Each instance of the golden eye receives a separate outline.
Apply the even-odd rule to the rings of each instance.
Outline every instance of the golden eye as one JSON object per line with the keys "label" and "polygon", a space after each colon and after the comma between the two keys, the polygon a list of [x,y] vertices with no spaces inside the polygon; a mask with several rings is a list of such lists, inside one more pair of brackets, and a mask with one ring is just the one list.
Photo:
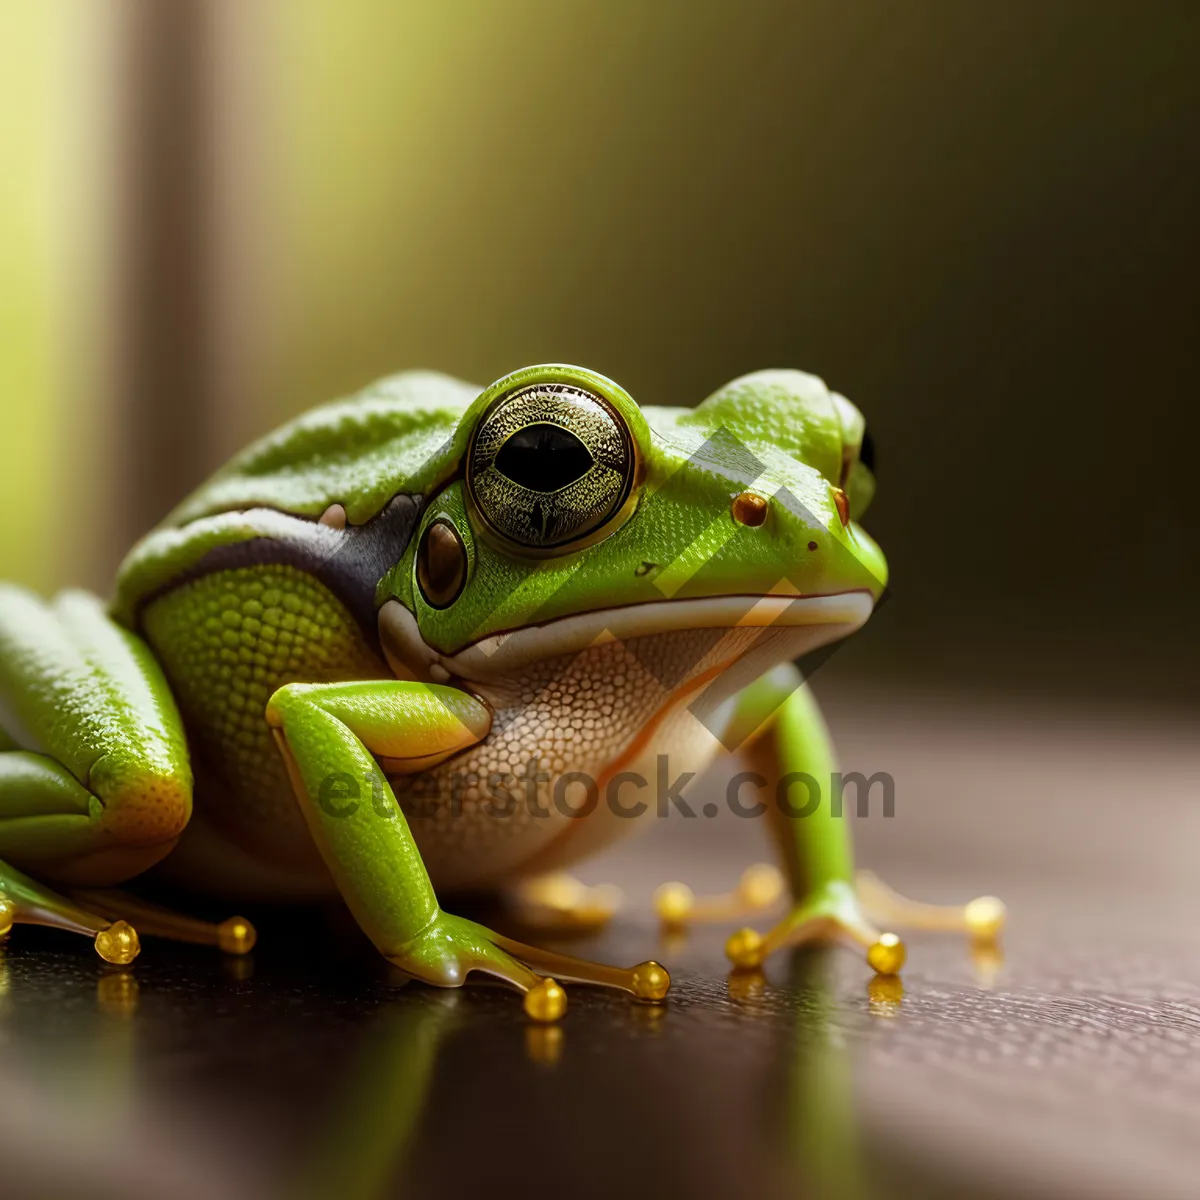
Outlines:
{"label": "golden eye", "polygon": [[635,470],[635,458],[630,433],[620,415],[601,397],[572,385],[547,383],[530,386],[498,398],[483,415],[473,435],[467,459],[466,483],[473,505],[493,531],[523,547],[540,550],[565,547],[599,531],[622,506],[630,494]]}
{"label": "golden eye", "polygon": [[446,608],[456,600],[461,591],[466,578],[467,556],[463,541],[452,523],[447,519],[439,518],[426,527],[418,546],[416,564],[417,581],[424,599],[434,608]]}

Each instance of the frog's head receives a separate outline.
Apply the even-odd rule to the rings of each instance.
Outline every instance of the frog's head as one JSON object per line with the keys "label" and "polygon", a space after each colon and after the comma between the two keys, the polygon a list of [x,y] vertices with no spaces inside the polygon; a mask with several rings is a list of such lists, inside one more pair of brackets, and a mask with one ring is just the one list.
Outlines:
{"label": "frog's head", "polygon": [[[614,381],[580,368],[549,364],[512,373],[489,387],[468,407],[458,428],[454,469],[431,492],[409,549],[382,585],[381,638],[397,671],[437,680],[455,678],[495,687],[536,661],[578,652],[596,644],[699,630],[714,631],[700,641],[707,674],[717,674],[754,647],[756,671],[841,637],[863,624],[885,587],[886,565],[878,547],[856,522],[875,490],[860,412],[816,377],[790,370],[761,371],[730,383],[694,409],[641,408]],[[715,669],[712,650],[723,631],[736,631]]]}

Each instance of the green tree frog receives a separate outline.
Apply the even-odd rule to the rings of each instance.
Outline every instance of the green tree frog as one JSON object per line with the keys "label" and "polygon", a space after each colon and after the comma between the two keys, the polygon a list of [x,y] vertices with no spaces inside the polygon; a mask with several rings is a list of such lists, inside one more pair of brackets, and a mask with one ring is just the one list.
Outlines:
{"label": "green tree frog", "polygon": [[[135,546],[120,567],[111,604],[74,590],[47,602],[16,586],[0,587],[0,931],[30,921],[88,934],[106,960],[130,962],[142,932],[248,950],[256,934],[244,918],[204,923],[116,889],[150,869],[189,889],[244,902],[340,896],[382,954],[413,978],[449,988],[482,971],[517,987],[532,1018],[553,1020],[565,1009],[564,981],[613,986],[650,1001],[665,996],[670,977],[655,961],[614,968],[516,942],[441,906],[457,893],[513,889],[562,898],[561,870],[651,816],[686,802],[686,785],[722,752],[742,745],[758,769],[740,778],[737,804],[755,797],[776,830],[793,897],[788,915],[766,935],[740,929],[726,947],[736,966],[755,967],[775,948],[807,938],[842,939],[860,947],[878,972],[898,971],[905,947],[873,918],[994,931],[1003,913],[988,897],[959,909],[930,909],[855,880],[849,834],[833,800],[834,756],[819,712],[793,661],[858,629],[885,591],[885,558],[858,522],[875,489],[859,410],[813,375],[778,369],[740,377],[694,408],[641,407],[614,381],[575,366],[539,365],[509,374],[483,390],[435,373],[405,373],[307,413],[241,453]],[[729,910],[672,885],[658,897],[663,916],[677,923]],[[776,889],[761,872],[747,881],[750,907]]]}

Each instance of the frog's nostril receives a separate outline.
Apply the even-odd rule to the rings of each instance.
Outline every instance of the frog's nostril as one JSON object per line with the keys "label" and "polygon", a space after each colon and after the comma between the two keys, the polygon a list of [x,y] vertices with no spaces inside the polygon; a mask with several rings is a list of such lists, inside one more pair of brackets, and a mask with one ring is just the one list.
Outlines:
{"label": "frog's nostril", "polygon": [[768,508],[768,503],[765,498],[754,493],[747,491],[736,496],[733,500],[731,508],[733,518],[737,523],[752,527],[761,526],[766,520]]}

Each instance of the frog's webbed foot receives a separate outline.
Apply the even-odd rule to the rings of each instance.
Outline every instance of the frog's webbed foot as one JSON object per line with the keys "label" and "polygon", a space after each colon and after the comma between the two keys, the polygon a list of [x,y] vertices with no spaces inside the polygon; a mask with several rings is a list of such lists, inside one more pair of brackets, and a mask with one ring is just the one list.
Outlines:
{"label": "frog's webbed foot", "polygon": [[187,916],[116,889],[75,889],[70,895],[83,906],[111,919],[132,922],[145,934],[172,940],[219,947],[225,954],[246,955],[255,945],[258,936],[252,924],[243,917],[234,916],[218,923]]}
{"label": "frog's webbed foot", "polygon": [[[764,936],[750,928],[740,929],[725,943],[725,952],[736,968],[756,968],[778,949],[810,942],[847,942],[866,951],[866,961],[881,974],[895,974],[905,962],[905,948],[899,937],[876,929],[866,917],[855,891],[848,883],[829,883],[801,901]],[[758,863],[746,869],[734,892],[711,896],[696,896],[684,883],[665,883],[654,894],[654,906],[665,929],[679,929],[686,925],[751,916],[779,906],[788,889],[783,873],[768,863]]]}
{"label": "frog's webbed foot", "polygon": [[670,984],[669,974],[656,962],[648,961],[631,968],[613,967],[534,947],[496,934],[478,923],[440,911],[417,937],[387,955],[388,959],[408,974],[427,983],[445,987],[459,987],[473,971],[489,974],[523,991],[525,1012],[536,1021],[555,1021],[566,1012],[566,995],[560,981],[619,989],[643,1001],[660,1001],[665,997]]}
{"label": "frog's webbed foot", "polygon": [[980,896],[963,905],[949,905],[933,904],[909,899],[895,892],[870,871],[859,871],[856,876],[856,891],[863,910],[879,920],[896,926],[922,930],[964,932],[974,941],[986,943],[997,939],[1005,924],[1006,910],[1002,901],[994,896]]}
{"label": "frog's webbed foot", "polygon": [[657,915],[665,929],[676,930],[691,924],[722,921],[750,917],[778,906],[787,892],[783,873],[769,863],[757,863],[744,870],[736,890],[712,896],[697,897],[686,884],[679,882],[665,883],[655,891],[653,901]]}
{"label": "frog's webbed foot", "polygon": [[619,910],[624,900],[620,888],[610,884],[586,885],[570,874],[557,872],[522,882],[515,890],[512,897],[520,923],[532,929],[560,932],[593,932],[606,926]]}
{"label": "frog's webbed foot", "polygon": [[842,882],[830,882],[796,905],[788,915],[764,936],[749,928],[738,930],[727,942],[726,953],[737,968],[756,968],[776,949],[811,942],[846,942],[865,951],[868,964],[881,975],[897,974],[906,959],[905,943],[893,932],[882,932],[873,922],[899,927],[968,933],[976,943],[995,942],[1006,920],[1003,902],[989,895],[959,906],[927,904],[902,897],[869,872],[858,873],[855,886]]}
{"label": "frog's webbed foot", "polygon": [[895,975],[905,962],[906,952],[904,944],[895,933],[879,931],[865,916],[853,887],[843,882],[831,882],[816,890],[796,905],[788,915],[763,936],[751,928],[743,928],[731,935],[726,944],[726,955],[737,969],[753,969],[759,967],[770,954],[784,947],[813,943],[847,943],[865,951],[868,964],[881,975]]}

